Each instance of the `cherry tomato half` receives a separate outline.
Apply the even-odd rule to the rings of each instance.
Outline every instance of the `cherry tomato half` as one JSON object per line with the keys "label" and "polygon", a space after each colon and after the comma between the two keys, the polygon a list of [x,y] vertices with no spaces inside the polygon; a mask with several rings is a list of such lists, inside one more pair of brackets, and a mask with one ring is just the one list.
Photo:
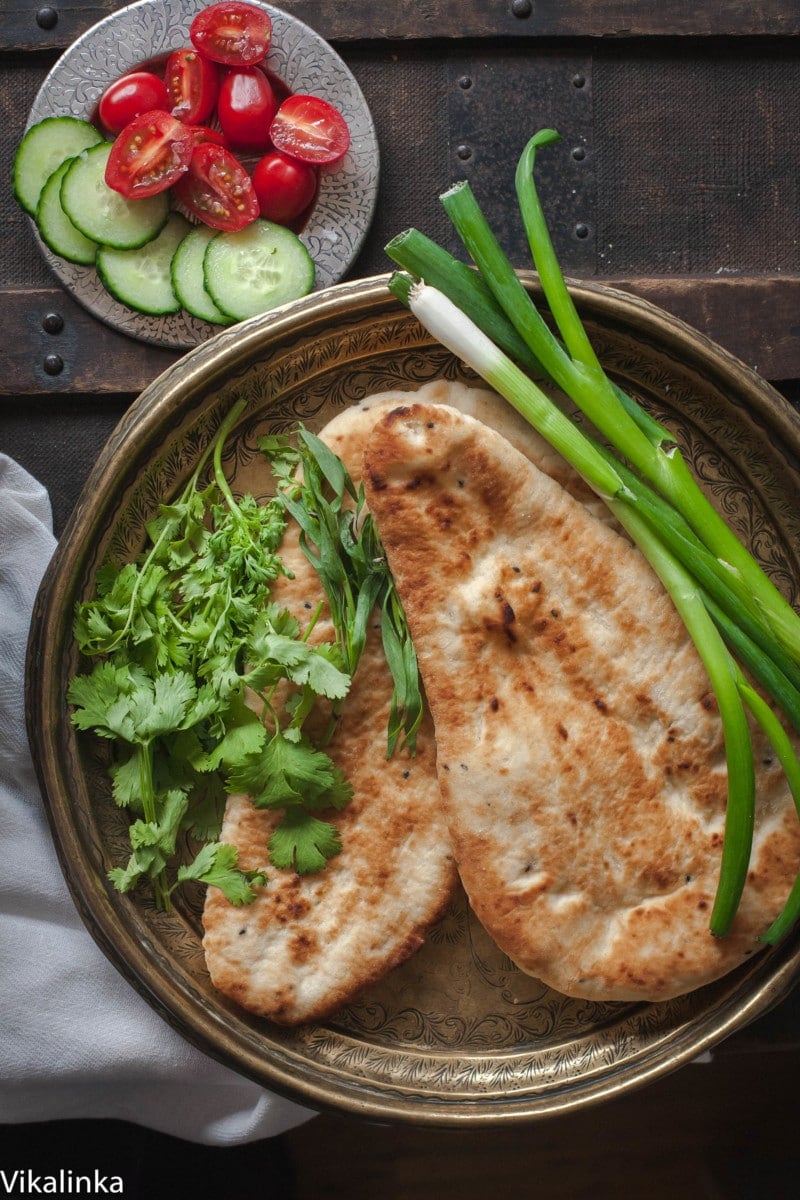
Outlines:
{"label": "cherry tomato half", "polygon": [[317,190],[318,174],[314,167],[291,158],[279,152],[272,152],[263,157],[253,169],[252,180],[259,203],[261,217],[276,223],[287,225],[292,223],[306,210],[313,200]]}
{"label": "cherry tomato half", "polygon": [[143,113],[157,109],[167,109],[169,105],[166,85],[160,77],[150,71],[135,71],[119,77],[108,86],[100,98],[98,106],[98,117],[104,128],[111,134],[120,133],[128,123]]}
{"label": "cherry tomato half", "polygon": [[272,23],[268,14],[262,9],[241,0],[222,0],[198,13],[192,21],[189,31],[190,39],[197,50],[206,57],[218,63],[235,66],[255,65],[266,57],[271,41]]}
{"label": "cherry tomato half", "polygon": [[314,164],[328,164],[338,161],[347,152],[350,142],[350,134],[347,124],[339,110],[323,98],[301,94],[293,94],[282,102],[270,127],[270,138],[275,148],[301,161]]}
{"label": "cherry tomato half", "polygon": [[215,128],[203,125],[192,125],[191,128],[195,138],[195,143],[198,145],[204,142],[210,142],[228,148],[228,143],[223,133]]}
{"label": "cherry tomato half", "polygon": [[175,119],[169,112],[154,109],[137,117],[126,126],[114,141],[106,167],[105,178],[107,185],[129,199],[149,196],[165,190],[174,184],[188,169],[196,143],[192,128]]}
{"label": "cherry tomato half", "polygon": [[279,107],[269,81],[263,71],[256,67],[233,69],[225,73],[221,83],[217,111],[220,126],[230,145],[238,150],[263,153],[269,146],[269,127]]}
{"label": "cherry tomato half", "polygon": [[245,169],[226,148],[205,141],[194,150],[189,168],[174,187],[175,199],[193,216],[205,224],[218,230],[235,231],[244,227],[259,216],[259,205],[251,180]]}
{"label": "cherry tomato half", "polygon": [[219,78],[217,66],[193,49],[183,48],[172,53],[167,60],[165,71],[165,82],[169,98],[168,107],[176,118],[190,124],[198,124],[207,120],[214,111],[219,90]]}

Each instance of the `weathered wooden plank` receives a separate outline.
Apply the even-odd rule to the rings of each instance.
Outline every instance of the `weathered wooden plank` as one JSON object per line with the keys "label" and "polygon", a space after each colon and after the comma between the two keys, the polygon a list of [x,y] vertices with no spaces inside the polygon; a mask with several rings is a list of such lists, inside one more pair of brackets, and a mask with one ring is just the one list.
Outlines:
{"label": "weathered wooden plank", "polygon": [[0,304],[4,319],[3,367],[0,379],[0,396],[79,394],[118,394],[138,392],[179,356],[177,352],[150,346],[118,333],[93,317],[62,289],[54,288],[18,289],[0,292]]}
{"label": "weathered wooden plank", "polygon": [[[730,0],[722,6],[714,0],[674,0],[670,3],[631,4],[630,0],[462,0],[457,5],[448,0],[396,0],[391,4],[364,4],[354,0],[286,0],[279,6],[298,17],[329,40],[338,42],[437,39],[564,37],[627,37],[697,36],[701,37],[794,36],[800,33],[800,10],[795,0]],[[20,0],[5,0],[0,15],[0,50],[50,50],[64,48],[93,24],[124,5],[118,0],[40,0],[39,4]]]}
{"label": "weathered wooden plank", "polygon": [[800,378],[800,276],[702,277],[601,278],[595,281],[633,293],[665,309],[724,347],[768,380],[776,381]]}
{"label": "weathered wooden plank", "polygon": [[[53,394],[120,395],[138,392],[181,355],[177,352],[147,345],[122,335],[99,322],[58,288],[0,291],[5,326],[3,371],[0,377],[0,397]],[[770,380],[800,379],[800,277],[762,277],[736,278],[610,278],[597,281],[643,297],[700,330]]]}

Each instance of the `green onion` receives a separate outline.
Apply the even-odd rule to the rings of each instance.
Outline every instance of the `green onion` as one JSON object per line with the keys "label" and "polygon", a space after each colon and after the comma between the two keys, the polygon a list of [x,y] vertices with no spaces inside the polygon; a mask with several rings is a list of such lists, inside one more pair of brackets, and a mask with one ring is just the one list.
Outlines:
{"label": "green onion", "polygon": [[741,675],[703,601],[702,593],[645,522],[634,512],[612,500],[611,509],[630,534],[662,582],[678,611],[708,673],[718,705],[722,725],[727,764],[727,801],[723,850],[718,887],[710,921],[711,932],[720,938],[728,933],[743,893],[751,854],[755,813],[755,774],[752,742],[739,684]]}
{"label": "green onion", "polygon": [[[521,210],[528,213],[528,234],[539,238],[539,257],[545,256],[546,275],[540,277],[547,301],[556,305],[555,318],[566,347],[577,347],[585,358],[574,360],[551,332],[498,243],[467,182],[456,184],[443,194],[440,200],[492,293],[539,362],[554,381],[633,467],[670,501],[718,559],[725,570],[739,573],[748,604],[767,620],[786,653],[800,664],[800,619],[703,494],[668,431],[643,415],[634,420],[631,399],[625,405],[593,354],[585,350],[586,339],[579,329],[580,321],[552,252],[548,253],[551,244],[531,176],[529,186],[524,186],[525,173],[518,169],[517,175]],[[536,137],[529,142],[520,164],[530,164],[538,142]]]}
{"label": "green onion", "polygon": [[574,466],[598,495],[606,499],[625,492],[625,485],[615,469],[593,444],[546,394],[440,291],[426,284],[418,283],[408,292],[411,311],[437,340],[466,363],[498,392]]}
{"label": "green onion", "polygon": [[723,937],[733,920],[745,883],[752,841],[755,787],[751,739],[731,659],[693,581],[661,543],[649,524],[635,510],[636,498],[607,458],[526,375],[438,290],[419,282],[407,292],[411,310],[428,331],[510,402],[541,433],[606,501],[621,524],[626,528],[659,575],[681,615],[708,672],[719,706],[728,761],[728,805],[720,882],[711,919],[712,933]]}
{"label": "green onion", "polygon": [[[800,816],[800,763],[790,739],[776,715],[760,694],[740,674],[739,681],[740,693],[772,743],[791,790],[797,811]],[[781,912],[761,937],[766,944],[775,945],[788,933],[800,916],[800,875],[798,875]]]}
{"label": "green onion", "polygon": [[[385,248],[388,255],[413,277],[425,279],[426,283],[439,289],[463,312],[474,320],[490,338],[516,362],[532,374],[541,375],[543,368],[527,343],[507,317],[480,274],[414,228],[405,231],[391,240]],[[404,289],[403,277],[399,276],[395,283],[398,289]],[[408,278],[406,286],[411,287],[412,280]],[[398,291],[398,298],[408,299]]]}
{"label": "green onion", "polygon": [[[672,434],[606,376],[583,326],[557,260],[533,179],[535,151],[559,139],[553,130],[543,130],[528,142],[519,161],[515,182],[520,210],[543,293],[555,328],[553,332],[498,243],[467,182],[456,184],[439,197],[475,266],[462,263],[416,230],[407,230],[387,244],[387,253],[407,274],[395,272],[388,286],[432,334],[518,410],[602,497],[657,572],[681,616],[705,666],[719,706],[728,768],[728,800],[720,875],[711,921],[711,932],[722,937],[729,929],[744,890],[752,845],[755,805],[755,776],[748,710],[771,740],[797,800],[800,790],[800,768],[788,735],[771,708],[745,678],[740,663],[800,730],[800,618],[703,494],[681,454]],[[581,430],[530,376],[542,374],[563,391],[614,450]],[[800,877],[780,917],[764,937],[775,942],[800,915]]]}

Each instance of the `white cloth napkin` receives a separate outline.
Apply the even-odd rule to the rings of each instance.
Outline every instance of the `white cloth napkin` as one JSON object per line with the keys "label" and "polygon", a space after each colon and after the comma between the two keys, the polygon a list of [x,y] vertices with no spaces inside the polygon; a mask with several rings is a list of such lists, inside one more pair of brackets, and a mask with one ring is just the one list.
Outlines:
{"label": "white cloth napkin", "polygon": [[82,924],[61,875],[42,805],[25,732],[23,690],[25,653],[32,607],[40,580],[55,547],[49,499],[45,489],[14,461],[0,453],[0,1021],[0,1123],[12,1124],[70,1118],[117,1118],[198,1143],[224,1146],[275,1136],[314,1117],[314,1112],[270,1093],[204,1055],[167,1025],[106,959]]}

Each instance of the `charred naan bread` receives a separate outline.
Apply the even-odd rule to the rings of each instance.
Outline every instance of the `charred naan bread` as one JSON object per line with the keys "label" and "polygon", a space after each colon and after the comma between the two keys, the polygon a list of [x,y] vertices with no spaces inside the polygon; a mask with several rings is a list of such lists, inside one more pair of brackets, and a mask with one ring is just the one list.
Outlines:
{"label": "charred naan bread", "polygon": [[[421,945],[426,933],[451,898],[458,883],[437,784],[433,731],[429,715],[418,734],[416,756],[399,751],[386,761],[386,734],[392,687],[376,620],[327,751],[353,786],[354,796],[344,811],[319,814],[338,828],[343,848],[319,874],[304,876],[267,866],[268,882],[251,906],[233,907],[218,889],[208,889],[203,918],[205,959],[214,985],[246,1009],[279,1023],[296,1024],[324,1019],[409,956]],[[266,844],[280,815],[256,809],[248,797],[239,795],[228,798],[221,839],[238,847],[241,867],[259,869],[266,864]],[[288,527],[280,554],[295,578],[278,580],[272,597],[304,623],[324,596],[316,574],[299,547],[297,526]],[[367,408],[345,410],[321,435],[359,480],[364,437],[380,414]],[[311,635],[316,642],[335,638],[330,620],[323,615]],[[309,719],[310,732],[316,715],[320,732],[327,725],[328,712],[321,709]]]}
{"label": "charred naan bread", "polygon": [[543,471],[563,486],[590,511],[606,523],[615,524],[608,509],[581,477],[551,445],[501,397],[491,390],[444,379],[436,379],[415,390],[389,390],[369,397],[330,422],[325,437],[341,457],[343,441],[365,442],[377,420],[394,408],[411,403],[446,405],[472,417],[495,430]]}
{"label": "charred naan bread", "polygon": [[411,403],[387,413],[369,440],[365,460],[367,494],[411,628],[436,731],[439,779],[459,872],[474,911],[495,942],[524,970],[567,995],[602,1000],[663,1000],[721,977],[760,947],[757,938],[779,911],[800,865],[798,822],[780,769],[766,745],[757,740],[759,803],[751,872],[731,935],[716,940],[707,928],[718,877],[726,801],[726,769],[720,721],[706,673],[667,594],[638,551],[488,427],[451,409]]}

